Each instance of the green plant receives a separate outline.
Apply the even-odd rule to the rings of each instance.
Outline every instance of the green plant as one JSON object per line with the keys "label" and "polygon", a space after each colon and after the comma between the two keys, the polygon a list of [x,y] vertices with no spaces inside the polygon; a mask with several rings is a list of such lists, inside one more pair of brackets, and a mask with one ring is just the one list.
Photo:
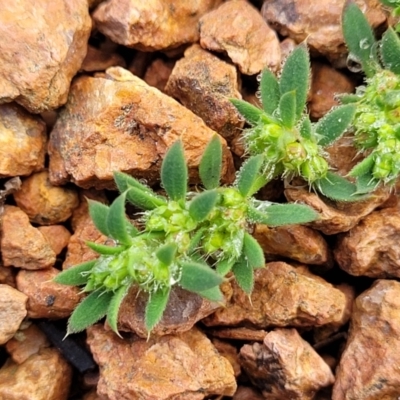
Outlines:
{"label": "green plant", "polygon": [[[396,17],[400,16],[400,1],[398,0],[380,0],[382,4],[386,5],[386,6],[394,8],[392,12],[392,14],[395,18]],[[395,26],[395,28],[396,32],[400,32],[400,25],[398,22]]]}
{"label": "green plant", "polygon": [[366,84],[357,88],[355,95],[348,95],[342,96],[342,103],[353,104],[356,108],[352,122],[354,133],[354,142],[356,146],[366,157],[352,169],[349,175],[357,179],[358,193],[367,193],[373,191],[380,183],[394,185],[400,173],[400,41],[394,30],[390,27],[378,42],[375,38],[374,33],[365,16],[355,3],[349,2],[346,6],[343,13],[343,32],[348,49],[350,61],[359,63],[366,76]]}
{"label": "green plant", "polygon": [[310,64],[308,51],[304,45],[300,45],[289,55],[284,65],[279,80],[270,70],[264,70],[261,75],[259,91],[263,109],[258,108],[244,101],[236,99],[231,99],[232,103],[251,126],[244,131],[243,142],[248,155],[263,155],[263,172],[267,181],[281,175],[285,178],[291,179],[296,176],[302,177],[314,189],[333,200],[346,201],[352,201],[359,200],[362,196],[356,195],[356,186],[344,178],[332,172],[329,167],[325,147],[330,145],[345,132],[354,115],[356,107],[351,104],[343,105],[332,110],[316,123],[312,123],[306,111],[307,94],[310,84]]}
{"label": "green plant", "polygon": [[[239,285],[249,294],[253,285],[253,270],[265,266],[264,255],[259,243],[249,234],[251,225],[257,222],[273,226],[308,222],[317,218],[315,211],[302,204],[274,204],[257,200],[252,196],[266,183],[261,172],[262,156],[250,157],[239,172],[235,183],[231,186],[221,187],[222,149],[219,137],[214,136],[205,150],[199,166],[199,173],[204,189],[199,191],[188,191],[188,173],[181,141],[174,143],[165,155],[161,170],[161,184],[168,196],[158,195],[150,188],[127,174],[116,172],[113,177],[121,193],[110,206],[89,199],[89,212],[97,229],[113,241],[113,245],[105,245],[90,242],[86,244],[100,255],[98,259],[75,266],[60,273],[54,280],[59,283],[84,286],[83,291],[90,293],[75,309],[69,320],[68,333],[79,332],[105,316],[109,324],[116,333],[119,307],[131,286],[135,285],[148,294],[148,301],[145,311],[145,324],[149,333],[160,320],[167,305],[171,288],[176,285],[214,301],[221,301],[223,297],[219,287],[231,270]],[[137,229],[125,215],[125,200],[144,210],[140,218],[141,229]]]}

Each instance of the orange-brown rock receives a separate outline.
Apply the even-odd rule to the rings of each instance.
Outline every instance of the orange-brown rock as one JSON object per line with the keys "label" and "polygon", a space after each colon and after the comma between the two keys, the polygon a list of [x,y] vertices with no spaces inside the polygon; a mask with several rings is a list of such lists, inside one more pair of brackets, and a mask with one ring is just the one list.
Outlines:
{"label": "orange-brown rock", "polygon": [[15,279],[16,271],[18,270],[11,267],[5,267],[0,264],[0,283],[3,284],[7,284],[7,285],[12,287],[16,287]]}
{"label": "orange-brown rock", "polygon": [[[47,138],[45,123],[38,117],[30,115],[21,107],[14,103],[0,105],[0,178],[7,177],[25,175],[29,175],[44,168]],[[1,71],[0,73],[0,83],[1,81]]]}
{"label": "orange-brown rock", "polygon": [[[195,323],[209,315],[221,306],[220,304],[206,300],[199,295],[185,290],[177,286],[171,292],[168,303],[161,320],[152,331],[153,335],[158,336],[181,333],[189,330],[193,327]],[[119,311],[118,328],[121,331],[135,332],[139,337],[148,338],[148,333],[145,327],[145,320],[144,316],[145,308],[147,303],[148,295],[143,292],[139,292],[138,287],[132,286],[122,303]]]}
{"label": "orange-brown rock", "polygon": [[99,31],[116,43],[143,51],[163,50],[178,47],[184,44],[197,42],[199,38],[198,21],[207,12],[220,4],[222,0],[204,0],[193,2],[177,2],[173,0],[154,0],[150,2],[138,0],[111,0],[100,4],[92,15]]}
{"label": "orange-brown rock", "polygon": [[372,278],[400,277],[400,250],[399,246],[400,238],[400,210],[397,208],[388,208],[376,211],[367,216],[356,226],[347,233],[339,236],[334,252],[335,259],[341,268],[352,275],[374,277]]}
{"label": "orange-brown rock", "polygon": [[185,50],[184,57],[177,61],[165,89],[166,93],[177,99],[185,106],[203,119],[206,124],[225,138],[230,139],[240,133],[244,125],[243,119],[229,100],[229,98],[241,98],[238,86],[238,78],[236,68],[228,63],[221,60],[196,44]]}
{"label": "orange-brown rock", "polygon": [[243,327],[224,328],[207,329],[207,333],[209,333],[214,337],[232,340],[239,340],[248,342],[252,342],[256,341],[263,342],[264,338],[267,333],[264,329],[255,329]]}
{"label": "orange-brown rock", "polygon": [[0,103],[15,101],[34,113],[38,113],[45,110],[59,107],[66,102],[70,83],[73,77],[79,69],[86,53],[88,40],[91,29],[91,23],[86,0],[55,0],[51,2],[43,1],[33,2],[26,0],[16,2],[0,4]]}
{"label": "orange-brown rock", "polygon": [[[323,2],[311,2],[307,0],[264,0],[261,13],[265,20],[284,37],[288,36],[293,39],[298,43],[306,41],[311,50],[325,56],[331,61],[337,61],[341,58],[344,58],[347,53],[342,32],[341,17],[345,0],[327,0]],[[382,12],[379,0],[357,0],[357,4],[361,7],[366,14],[366,16],[372,26],[376,27],[384,22],[386,18],[385,14]],[[339,63],[344,63],[341,59]]]}
{"label": "orange-brown rock", "polygon": [[399,350],[400,346],[400,283],[392,280],[377,280],[371,288],[361,294],[356,300],[351,320],[349,337],[338,368],[336,372],[336,381],[334,385],[332,399],[337,400],[363,399],[368,400],[382,400],[397,399],[400,392],[400,375],[398,366],[400,362]]}
{"label": "orange-brown rock", "polygon": [[243,386],[239,386],[233,397],[233,400],[263,400],[264,398],[261,393],[256,390],[255,388]]}
{"label": "orange-brown rock", "polygon": [[56,255],[50,244],[42,233],[30,224],[28,215],[17,207],[6,205],[2,218],[2,231],[0,243],[1,245],[1,255],[4,266],[14,266],[14,267],[34,270],[48,268],[55,264],[56,259]]}
{"label": "orange-brown rock", "polygon": [[58,350],[51,348],[45,348],[30,357],[20,365],[9,359],[0,370],[0,398],[6,400],[67,400],[72,377],[72,367],[63,359]]}
{"label": "orange-brown rock", "polygon": [[[192,181],[197,179],[197,168],[204,149],[215,132],[208,128],[201,119],[180,104],[122,68],[116,67],[107,70],[107,78],[79,77],[72,86],[68,103],[62,112],[52,132],[49,145],[50,161],[50,179],[53,184],[59,185],[71,180],[81,187],[114,188],[112,171],[121,171],[129,173],[140,179],[157,180],[162,159],[169,146],[180,138],[183,143]],[[222,137],[224,158],[223,177],[233,179],[233,162],[225,141]]]}
{"label": "orange-brown rock", "polygon": [[317,231],[305,226],[299,225],[291,225],[279,227],[270,227],[259,224],[255,226],[253,234],[263,249],[265,254],[271,254],[289,258],[306,264],[319,265],[329,265],[333,261],[327,243],[321,234]]}
{"label": "orange-brown rock", "polygon": [[241,373],[241,368],[238,359],[238,349],[232,344],[226,341],[221,340],[219,339],[213,338],[211,341],[215,348],[216,348],[220,355],[227,359],[231,364],[233,368],[235,377],[237,378]]}
{"label": "orange-brown rock", "polygon": [[156,339],[151,338],[147,341],[133,336],[123,339],[118,338],[113,332],[107,331],[100,325],[96,325],[88,329],[88,343],[95,360],[100,368],[100,378],[97,391],[101,398],[116,400],[125,398],[129,399],[186,400],[200,400],[212,395],[232,396],[237,388],[231,363],[219,354],[206,336],[196,328],[178,335],[169,335]]}
{"label": "orange-brown rock", "polygon": [[115,52],[108,52],[90,45],[88,45],[87,53],[85,58],[82,63],[80,70],[82,71],[89,72],[105,71],[108,67],[119,66],[125,68],[126,66],[126,62],[122,56]]}
{"label": "orange-brown rock", "polygon": [[27,314],[26,304],[28,299],[26,295],[14,288],[5,284],[0,284],[0,344],[3,344],[13,337],[19,328],[21,323]]}
{"label": "orange-brown rock", "polygon": [[43,225],[54,225],[66,221],[72,214],[73,209],[78,206],[79,202],[78,195],[75,189],[54,186],[50,183],[48,171],[43,171],[34,174],[23,180],[20,190],[16,191],[13,196],[18,207],[28,215],[31,222]]}
{"label": "orange-brown rock", "polygon": [[20,270],[16,278],[18,290],[28,296],[27,309],[29,318],[42,318],[59,319],[69,317],[72,312],[82,298],[80,288],[59,284],[52,281],[59,272],[56,268],[50,268],[45,270],[35,271]]}
{"label": "orange-brown rock", "polygon": [[253,293],[249,296],[238,287],[236,283],[232,283],[232,293],[227,292],[227,306],[218,310],[202,321],[208,326],[251,326],[263,329],[273,326],[283,327],[288,326],[300,327],[313,326],[318,326],[341,321],[346,305],[346,299],[343,293],[319,277],[308,271],[304,272],[293,267],[283,262],[272,262],[266,264],[265,268],[257,269],[255,273],[255,280]]}
{"label": "orange-brown rock", "polygon": [[14,362],[18,364],[22,364],[24,362],[32,355],[38,353],[40,349],[45,348],[50,346],[50,344],[43,332],[34,324],[29,324],[28,326],[22,327],[15,333],[14,337],[7,342],[5,347],[8,353],[11,357]]}
{"label": "orange-brown rock", "polygon": [[244,0],[233,0],[235,1],[224,2],[221,6],[205,15],[200,21],[200,43],[202,47],[213,51],[222,52],[226,52],[234,64],[238,66],[239,70],[244,74],[251,75],[257,74],[267,67],[275,70],[279,69],[281,61],[281,52],[278,38],[275,31],[271,29],[261,16],[258,10],[248,2]]}
{"label": "orange-brown rock", "polygon": [[314,398],[316,392],[321,388],[332,385],[334,381],[334,377],[329,367],[319,355],[314,350],[309,343],[302,339],[295,329],[276,329],[266,335],[263,344],[244,345],[240,350],[239,359],[242,367],[255,385],[260,388],[265,399],[274,400],[287,399],[310,400]]}
{"label": "orange-brown rock", "polygon": [[97,390],[95,389],[92,390],[84,395],[82,399],[83,400],[102,400],[102,398],[97,394]]}
{"label": "orange-brown rock", "polygon": [[385,202],[390,196],[390,192],[385,187],[376,191],[365,200],[361,201],[336,203],[314,193],[305,188],[289,187],[285,189],[285,195],[288,201],[303,203],[310,206],[319,213],[319,219],[308,224],[311,227],[322,232],[327,235],[331,235],[348,231],[356,225],[363,218]]}
{"label": "orange-brown rock", "polygon": [[66,246],[68,245],[71,234],[65,226],[61,225],[53,225],[49,226],[41,226],[37,229],[42,233],[49,243],[55,254],[59,255]]}
{"label": "orange-brown rock", "polygon": [[143,79],[147,84],[158,89],[163,92],[165,92],[165,87],[167,83],[175,64],[174,60],[166,60],[161,58],[157,58],[151,62],[147,68],[145,73]]}

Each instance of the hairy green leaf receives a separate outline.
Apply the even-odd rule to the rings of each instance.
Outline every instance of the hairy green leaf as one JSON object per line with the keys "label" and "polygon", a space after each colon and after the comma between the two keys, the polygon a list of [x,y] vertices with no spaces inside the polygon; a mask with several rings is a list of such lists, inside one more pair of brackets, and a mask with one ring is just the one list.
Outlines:
{"label": "hairy green leaf", "polygon": [[236,185],[241,195],[245,197],[249,197],[258,191],[261,187],[265,185],[267,181],[267,178],[265,178],[265,174],[260,174],[260,171],[263,165],[264,160],[264,156],[260,153],[259,155],[253,156],[247,159],[239,171]]}
{"label": "hairy green leaf", "polygon": [[224,276],[228,274],[230,272],[235,261],[234,259],[226,259],[219,261],[216,266],[216,270],[219,275]]}
{"label": "hairy green leaf", "polygon": [[375,179],[373,176],[371,171],[357,177],[356,182],[357,191],[357,195],[368,194],[372,192],[376,189],[379,184],[379,180]]}
{"label": "hairy green leaf", "polygon": [[375,158],[374,154],[371,154],[365,158],[353,167],[351,171],[350,171],[348,175],[354,177],[360,177],[364,175],[369,174],[373,169],[373,167],[375,163]]}
{"label": "hairy green leaf", "polygon": [[197,292],[199,295],[211,301],[216,302],[221,302],[224,298],[224,297],[219,287],[220,286],[216,286],[211,288],[210,289],[199,292]]}
{"label": "hairy green leaf", "polygon": [[348,104],[346,105],[340,106],[328,113],[317,122],[315,129],[316,133],[321,136],[321,138],[318,143],[319,145],[323,146],[327,146],[331,144],[341,136],[346,130],[352,121],[355,115],[356,107],[354,104]]}
{"label": "hairy green leaf", "polygon": [[87,246],[96,252],[102,255],[112,255],[120,253],[125,248],[122,246],[109,246],[89,241],[87,241],[86,244]]}
{"label": "hairy green leaf", "polygon": [[263,110],[260,109],[245,101],[233,98],[230,99],[231,102],[236,108],[241,115],[245,118],[248,123],[252,125],[256,125],[259,123],[263,116]]}
{"label": "hairy green leaf", "polygon": [[277,78],[270,70],[266,69],[261,73],[260,89],[261,99],[263,108],[265,112],[272,116],[278,107],[280,98],[280,93],[279,84]]}
{"label": "hairy green leaf", "polygon": [[124,245],[130,245],[132,242],[130,235],[128,233],[128,224],[131,224],[127,219],[125,212],[126,192],[124,192],[114,200],[110,207],[107,217],[107,225],[109,236],[116,240],[120,243]]}
{"label": "hairy green leaf", "polygon": [[195,232],[195,233],[191,239],[187,252],[188,255],[190,255],[196,251],[199,245],[199,244],[203,237],[204,233],[206,229],[207,228],[203,227],[199,229]]}
{"label": "hairy green leaf", "polygon": [[87,283],[89,276],[88,272],[92,269],[96,262],[96,260],[90,260],[92,261],[85,262],[65,270],[59,273],[53,280],[54,282],[66,285],[77,286],[83,285]]}
{"label": "hairy green leaf", "polygon": [[380,0],[381,3],[389,7],[393,7],[400,6],[400,0]]}
{"label": "hairy green leaf", "polygon": [[245,257],[241,257],[232,267],[232,271],[238,284],[244,292],[251,295],[254,285],[254,271],[252,267],[248,263]]}
{"label": "hairy green leaf", "polygon": [[151,210],[157,207],[167,204],[166,198],[157,195],[151,192],[144,191],[138,188],[132,187],[127,191],[126,197],[129,202],[134,205],[144,210]]}
{"label": "hairy green leaf", "polygon": [[345,5],[342,17],[342,23],[343,33],[349,52],[349,59],[360,63],[365,73],[368,77],[372,77],[375,74],[379,67],[379,61],[377,51],[377,45],[372,28],[371,28],[367,19],[355,2],[349,2]]}
{"label": "hairy green leaf", "polygon": [[302,120],[299,128],[300,134],[304,139],[312,139],[312,124],[308,115],[306,115]]}
{"label": "hairy green leaf", "polygon": [[248,262],[249,266],[254,269],[261,268],[265,266],[265,261],[264,252],[257,240],[252,236],[249,233],[245,232],[243,246],[243,253]]}
{"label": "hairy green leaf", "polygon": [[279,111],[282,122],[285,127],[291,129],[295,125],[296,119],[296,91],[291,91],[283,94],[280,99],[279,107]]}
{"label": "hairy green leaf", "polygon": [[156,255],[159,261],[168,266],[172,263],[175,257],[177,251],[177,247],[178,247],[176,243],[167,243],[162,246],[157,250]]}
{"label": "hairy green leaf", "polygon": [[118,320],[119,310],[122,302],[126,296],[129,290],[130,286],[128,285],[124,285],[119,288],[112,296],[107,311],[107,316],[106,320],[109,325],[114,332],[120,337],[121,336],[118,331]]}
{"label": "hairy green leaf", "polygon": [[355,94],[341,94],[337,96],[341,104],[345,105],[348,104],[353,104],[359,102],[360,98],[360,96]]}
{"label": "hairy green leaf", "polygon": [[114,180],[120,193],[122,193],[126,191],[131,188],[135,188],[143,192],[151,193],[151,194],[155,195],[155,194],[152,189],[148,186],[143,184],[135,178],[125,173],[119,172],[114,172],[113,174]]}
{"label": "hairy green leaf", "polygon": [[210,190],[215,188],[219,186],[221,176],[222,164],[222,145],[220,139],[218,135],[214,135],[208,144],[202,156],[199,166],[199,174],[202,182],[205,188]]}
{"label": "hairy green leaf", "polygon": [[84,330],[88,327],[96,323],[106,315],[113,293],[111,292],[103,292],[100,288],[87,296],[75,309],[70,317],[68,322],[67,335],[80,332]]}
{"label": "hairy green leaf", "polygon": [[164,158],[161,169],[161,182],[169,197],[171,199],[176,201],[185,199],[187,191],[188,177],[188,171],[186,163],[182,141],[178,140],[169,148]]}
{"label": "hairy green leaf", "polygon": [[381,59],[385,68],[400,76],[400,40],[398,36],[393,29],[389,27],[382,37],[381,44]]}
{"label": "hairy green leaf", "polygon": [[109,206],[94,200],[87,199],[89,211],[90,216],[94,224],[99,231],[105,236],[109,236],[109,233],[107,225],[107,218],[109,211]]}
{"label": "hairy green leaf", "polygon": [[159,323],[167,306],[170,293],[170,289],[168,288],[158,289],[156,292],[150,294],[146,307],[145,312],[145,326],[149,334],[153,328]]}
{"label": "hairy green leaf", "polygon": [[288,92],[295,91],[296,103],[296,110],[295,117],[296,121],[299,120],[303,113],[306,103],[308,90],[310,85],[310,66],[309,55],[307,49],[304,45],[299,45],[289,55],[283,67],[279,83],[281,96]]}
{"label": "hairy green leaf", "polygon": [[200,292],[213,288],[211,287],[219,286],[223,281],[223,277],[222,277],[208,266],[204,264],[196,262],[186,261],[180,264],[182,268],[181,281],[180,279],[179,285],[183,288],[190,291],[195,292]]}
{"label": "hairy green leaf", "polygon": [[195,221],[200,222],[206,219],[215,206],[217,202],[219,195],[216,190],[209,190],[196,195],[191,201],[189,207],[189,214]]}

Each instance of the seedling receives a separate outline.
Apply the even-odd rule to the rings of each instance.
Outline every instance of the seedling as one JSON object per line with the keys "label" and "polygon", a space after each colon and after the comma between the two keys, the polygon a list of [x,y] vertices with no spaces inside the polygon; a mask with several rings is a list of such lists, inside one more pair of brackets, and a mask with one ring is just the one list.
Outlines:
{"label": "seedling", "polygon": [[[176,285],[214,301],[221,301],[223,297],[219,287],[230,270],[244,291],[250,294],[253,287],[253,270],[265,266],[264,254],[259,244],[250,234],[252,223],[262,223],[273,226],[311,222],[317,218],[316,212],[307,206],[299,204],[274,204],[257,200],[252,197],[266,182],[260,172],[263,160],[261,156],[250,157],[240,170],[234,186],[220,187],[222,163],[222,149],[219,137],[215,135],[208,145],[200,162],[199,173],[204,189],[196,192],[188,191],[188,172],[181,140],[174,143],[166,154],[161,167],[161,182],[167,196],[158,195],[150,188],[127,174],[116,172],[113,177],[121,193],[110,206],[89,199],[89,212],[97,229],[112,240],[113,245],[88,242],[88,246],[100,254],[99,258],[76,266],[62,272],[55,278],[56,282],[68,285],[84,286],[82,291],[90,293],[75,309],[69,320],[68,334],[83,330],[105,316],[110,327],[118,334],[117,324],[119,308],[130,287],[134,284],[149,295],[145,313],[145,324],[149,333],[160,320],[167,305],[171,289]],[[125,200],[144,210],[140,219],[143,228],[139,231],[125,215]]]}

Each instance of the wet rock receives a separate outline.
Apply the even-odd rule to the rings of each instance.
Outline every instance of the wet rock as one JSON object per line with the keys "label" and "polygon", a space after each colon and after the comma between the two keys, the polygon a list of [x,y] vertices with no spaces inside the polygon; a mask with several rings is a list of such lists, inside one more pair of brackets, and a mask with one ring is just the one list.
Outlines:
{"label": "wet rock", "polygon": [[197,329],[193,329],[187,332],[177,335],[169,335],[156,339],[140,339],[134,336],[123,339],[118,338],[113,332],[104,330],[102,326],[96,325],[88,329],[88,337],[87,341],[94,357],[100,368],[100,379],[97,390],[99,396],[113,400],[125,398],[136,399],[187,399],[200,400],[211,395],[232,396],[236,389],[236,383],[232,367],[228,361],[218,353],[207,337]]}
{"label": "wet rock", "polygon": [[44,168],[47,138],[45,123],[38,117],[29,115],[23,108],[13,103],[9,104],[0,105],[0,177],[6,177],[28,175]]}
{"label": "wet rock", "polygon": [[27,302],[27,296],[19,291],[10,286],[4,284],[0,284],[0,344],[3,344],[13,337],[17,331],[22,321],[27,314],[26,304]]}
{"label": "wet rock", "polygon": [[81,71],[90,72],[105,71],[108,67],[119,66],[125,68],[126,66],[126,62],[122,56],[114,52],[110,52],[102,50],[90,45],[88,45],[87,53],[85,59],[84,59],[80,69]]}
{"label": "wet rock", "polygon": [[300,225],[292,225],[270,228],[265,225],[257,224],[253,234],[263,249],[266,254],[271,254],[289,258],[306,264],[317,265],[326,265],[332,264],[332,258],[327,243],[320,233],[308,227]]}
{"label": "wet rock", "polygon": [[20,365],[9,359],[0,370],[0,398],[10,400],[67,400],[72,376],[72,369],[55,348],[45,348],[30,357]]}
{"label": "wet rock", "polygon": [[[196,294],[185,290],[179,287],[175,287],[171,292],[168,304],[161,320],[152,331],[152,335],[159,336],[170,334],[176,334],[190,330],[196,322],[202,319],[221,307],[220,303],[215,303],[207,300]],[[144,322],[144,313],[147,302],[148,295],[143,292],[139,292],[137,287],[133,286],[129,291],[120,308],[119,313],[118,330],[132,332],[143,338],[147,338],[148,334]]]}
{"label": "wet rock", "polygon": [[347,233],[339,236],[334,252],[335,258],[340,267],[351,275],[360,276],[366,276],[375,278],[396,277],[400,277],[400,250],[398,245],[400,238],[400,212],[398,208],[387,208],[382,210],[376,211],[367,216],[356,226]]}
{"label": "wet rock", "polygon": [[279,42],[275,31],[271,29],[261,16],[258,10],[248,2],[243,0],[236,0],[223,3],[221,6],[205,15],[200,21],[200,43],[202,47],[213,51],[222,52],[226,52],[234,64],[238,66],[239,70],[244,74],[251,75],[257,74],[267,67],[276,70],[280,68],[281,58],[281,54]]}
{"label": "wet rock", "polygon": [[45,110],[59,107],[66,102],[70,83],[73,77],[79,69],[86,53],[88,40],[91,29],[91,22],[88,10],[87,0],[73,0],[66,2],[62,0],[32,2],[25,0],[11,3],[1,3],[0,8],[0,103],[15,101],[23,106],[31,112],[38,113]]}
{"label": "wet rock", "polygon": [[[298,43],[306,41],[311,50],[325,56],[331,61],[343,63],[347,54],[347,50],[344,44],[344,39],[342,34],[341,17],[345,0],[331,0],[317,3],[306,0],[285,0],[279,1],[269,0],[265,0],[261,9],[261,14],[266,21],[284,37],[288,36],[293,39]],[[364,12],[366,12],[366,16],[372,26],[376,27],[381,24],[386,20],[386,15],[382,12],[379,0],[358,0],[357,2]]]}
{"label": "wet rock", "polygon": [[196,44],[187,49],[184,54],[184,57],[177,61],[165,89],[166,93],[177,99],[185,106],[201,118],[212,129],[221,134],[224,138],[229,139],[241,133],[244,123],[243,119],[229,100],[229,98],[241,98],[238,86],[238,77],[235,67],[221,60]]}
{"label": "wet rock", "polygon": [[17,207],[6,205],[2,218],[1,253],[3,264],[5,266],[14,266],[14,267],[34,270],[48,268],[55,264],[56,259],[56,255],[50,244],[42,233],[30,224],[28,215]]}
{"label": "wet rock", "polygon": [[156,58],[155,60],[150,63],[144,75],[143,80],[149,85],[156,88],[161,91],[165,93],[165,87],[167,83],[175,64],[175,62],[171,60],[164,60],[160,58]]}
{"label": "wet rock", "polygon": [[66,221],[72,214],[73,209],[78,206],[79,202],[78,195],[75,189],[54,186],[50,183],[48,171],[41,171],[23,180],[20,190],[14,193],[14,198],[18,207],[28,215],[31,222],[43,225],[54,225]]}
{"label": "wet rock", "polygon": [[42,318],[59,319],[69,317],[82,298],[79,288],[60,284],[53,282],[53,278],[60,272],[54,268],[50,268],[45,270],[33,271],[21,270],[18,274],[16,279],[18,290],[28,296],[27,309],[29,318]]}
{"label": "wet rock", "polygon": [[239,360],[250,379],[256,386],[260,388],[265,399],[292,399],[311,400],[319,389],[331,385],[334,381],[334,377],[329,367],[324,361],[313,349],[310,344],[303,340],[295,329],[276,329],[266,335],[263,344],[244,345],[240,350]]}
{"label": "wet rock", "polygon": [[388,280],[377,280],[371,288],[364,292],[356,299],[351,321],[349,336],[346,347],[342,355],[336,375],[336,381],[334,385],[332,400],[357,399],[374,400],[397,399],[400,392],[400,378],[398,366],[400,362],[399,346],[400,330],[400,282]]}
{"label": "wet rock", "polygon": [[343,293],[319,277],[309,272],[305,273],[283,262],[268,262],[265,267],[255,271],[255,282],[253,291],[250,297],[239,288],[236,283],[232,282],[232,293],[226,292],[227,300],[226,307],[218,310],[202,321],[208,326],[250,326],[263,329],[273,326],[283,327],[288,326],[300,327],[313,326],[318,326],[341,321],[346,304],[346,299]]}
{"label": "wet rock", "polygon": [[285,195],[288,201],[303,203],[312,207],[319,213],[319,219],[307,225],[327,235],[331,235],[348,231],[355,226],[363,218],[385,202],[390,196],[390,192],[385,187],[376,191],[371,195],[366,200],[348,203],[335,203],[312,192],[307,188],[300,188],[290,187],[285,189]]}
{"label": "wet rock", "polygon": [[[198,175],[197,168],[204,149],[215,132],[208,128],[201,119],[173,99],[147,84],[124,69],[116,67],[107,70],[107,78],[81,77],[75,80],[72,86],[68,103],[62,112],[52,132],[49,145],[50,161],[50,180],[54,185],[64,184],[70,179],[81,187],[114,188],[112,172],[117,170],[129,173],[139,179],[158,180],[162,158],[169,146],[179,138],[182,139],[189,168],[190,179],[196,181]],[[223,177],[233,179],[233,165],[231,155],[222,137],[224,158]]]}
{"label": "wet rock", "polygon": [[154,51],[175,48],[187,43],[197,42],[199,38],[198,25],[199,19],[206,13],[220,4],[222,0],[204,0],[193,2],[177,2],[173,0],[157,0],[150,2],[145,2],[138,0],[110,0],[100,5],[92,15],[99,31],[116,43],[143,51]]}
{"label": "wet rock", "polygon": [[71,234],[65,226],[61,225],[53,225],[49,226],[42,226],[37,229],[42,233],[49,243],[52,249],[56,255],[59,255],[66,246],[68,245]]}

